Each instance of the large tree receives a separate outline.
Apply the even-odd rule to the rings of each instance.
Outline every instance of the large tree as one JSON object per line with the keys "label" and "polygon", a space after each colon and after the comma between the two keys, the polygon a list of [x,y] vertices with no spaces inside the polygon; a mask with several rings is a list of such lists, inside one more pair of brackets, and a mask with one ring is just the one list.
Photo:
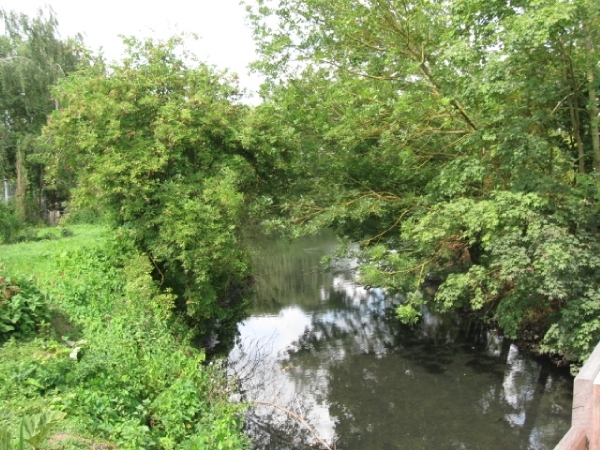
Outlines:
{"label": "large tree", "polygon": [[[406,321],[418,320],[422,302],[439,309],[465,308],[497,321],[508,335],[515,337],[526,328],[536,327],[544,337],[545,349],[583,358],[600,338],[600,271],[597,211],[598,112],[599,6],[598,1],[501,1],[456,0],[445,2],[389,0],[264,0],[251,12],[262,57],[256,66],[269,76],[263,109],[269,111],[296,152],[295,173],[304,175],[276,203],[289,217],[297,233],[330,225],[348,239],[363,242],[361,274],[365,282],[411,293],[398,313]],[[434,297],[426,302],[419,293],[424,282],[441,284]]]}
{"label": "large tree", "polygon": [[176,309],[194,329],[198,337],[207,336],[218,325],[223,332],[225,325],[233,325],[243,311],[243,291],[249,283],[250,268],[243,233],[249,225],[249,210],[260,186],[261,172],[258,161],[267,164],[268,156],[251,150],[244,132],[248,107],[238,102],[240,95],[231,77],[195,60],[182,46],[181,38],[174,38],[166,42],[142,41],[127,39],[127,56],[119,63],[110,67],[97,64],[63,81],[55,92],[61,108],[53,113],[43,133],[53,149],[48,175],[55,184],[74,175],[77,184],[72,204],[90,206],[106,215],[110,223],[148,255],[154,266],[154,276],[164,289],[173,291],[177,295]]}
{"label": "large tree", "polygon": [[43,165],[35,160],[35,155],[40,152],[40,145],[36,140],[46,122],[48,115],[58,106],[50,93],[57,81],[76,69],[83,58],[85,51],[80,37],[72,38],[61,38],[58,31],[58,23],[52,9],[40,10],[35,17],[0,9],[0,21],[2,25],[2,33],[0,37],[0,109],[1,113],[0,126],[0,179],[8,178],[17,181],[19,213],[24,219],[26,214],[25,207],[27,199],[40,201],[44,196]]}

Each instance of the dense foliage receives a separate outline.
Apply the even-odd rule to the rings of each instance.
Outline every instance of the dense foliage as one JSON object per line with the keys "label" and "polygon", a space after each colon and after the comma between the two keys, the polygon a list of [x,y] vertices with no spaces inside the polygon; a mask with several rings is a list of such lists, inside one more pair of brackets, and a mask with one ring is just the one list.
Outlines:
{"label": "dense foliage", "polygon": [[[72,191],[74,207],[105,215],[117,239],[59,253],[41,284],[0,273],[0,341],[0,372],[7,375],[0,387],[0,425],[16,426],[16,418],[42,411],[65,411],[74,442],[104,439],[123,448],[245,448],[248,442],[240,435],[242,406],[227,403],[230,387],[221,371],[205,364],[198,342],[226,336],[245,313],[245,294],[252,277],[246,242],[258,220],[268,216],[270,227],[300,235],[332,227],[346,242],[358,242],[361,281],[407,295],[397,314],[406,323],[416,323],[424,308],[466,310],[497,324],[507,336],[518,338],[526,329],[542,336],[542,350],[583,360],[600,339],[599,118],[600,4],[594,0],[447,1],[359,0],[259,0],[251,14],[262,59],[255,64],[267,77],[263,104],[254,108],[242,105],[233,78],[193,59],[176,37],[166,42],[127,40],[127,57],[111,67],[98,60],[74,71],[85,55],[79,41],[58,39],[54,16],[33,18],[1,12],[6,34],[0,37],[1,176],[16,177],[20,203],[0,206],[0,238],[4,243],[18,239],[27,196],[62,200]],[[15,339],[38,331],[38,338],[27,343]],[[424,285],[435,287],[435,294],[428,298]],[[51,305],[39,287],[51,292]]]}
{"label": "dense foliage", "polygon": [[8,203],[4,202],[0,202],[0,243],[10,243],[14,242],[23,226],[23,224],[17,216],[13,202]]}
{"label": "dense foliage", "polygon": [[11,278],[0,276],[0,344],[11,337],[21,338],[34,335],[42,323],[49,321],[49,314],[46,297],[31,280],[19,278]]}
{"label": "dense foliage", "polygon": [[177,311],[186,317],[199,336],[207,336],[215,323],[220,327],[233,326],[243,312],[243,292],[249,283],[250,269],[242,235],[258,176],[255,168],[256,156],[242,145],[243,120],[247,107],[234,103],[239,94],[228,77],[186,54],[178,37],[163,43],[128,39],[128,55],[120,64],[110,67],[97,65],[79,73],[60,84],[56,94],[62,107],[53,114],[43,134],[57,150],[50,164],[52,178],[56,186],[75,175],[78,181],[74,202],[80,205],[93,205],[107,215],[111,223],[147,254],[154,265],[154,277],[177,295]]}
{"label": "dense foliage", "polygon": [[[77,448],[94,448],[101,445],[126,449],[220,448],[225,449],[244,449],[247,443],[240,431],[242,406],[228,403],[229,383],[220,369],[205,365],[203,352],[190,345],[190,332],[184,324],[168,320],[174,296],[160,293],[150,275],[152,263],[123,240],[105,238],[88,242],[78,248],[60,251],[61,245],[51,254],[46,253],[44,281],[40,281],[52,295],[52,317],[39,337],[26,343],[11,339],[0,348],[0,370],[4,375],[0,387],[0,425],[15,430],[19,419],[41,411],[61,411],[67,414],[64,423],[56,426],[54,431]],[[27,254],[26,244],[17,244],[6,252]],[[30,260],[29,267],[41,264]]]}
{"label": "dense foliage", "polygon": [[[408,322],[417,321],[423,304],[440,309],[465,308],[497,322],[508,336],[517,337],[526,328],[543,334],[544,350],[583,359],[600,340],[598,240],[598,173],[600,169],[600,145],[598,141],[598,90],[600,50],[600,3],[588,0],[566,2],[527,0],[517,2],[462,0],[444,2],[389,0],[263,0],[251,12],[262,57],[255,66],[268,76],[262,112],[273,119],[273,135],[294,152],[289,189],[269,199],[285,219],[273,220],[272,226],[290,228],[296,235],[330,226],[346,239],[363,243],[361,275],[365,283],[409,293],[407,303],[399,308],[399,317]],[[419,291],[424,283],[439,286],[433,299],[424,298]]]}
{"label": "dense foliage", "polygon": [[45,204],[66,199],[67,192],[47,192],[44,180],[44,167],[39,158],[44,149],[42,143],[37,140],[49,114],[59,106],[50,92],[56,82],[74,71],[87,58],[80,38],[61,38],[58,31],[58,22],[51,9],[41,10],[33,17],[0,9],[0,22],[2,26],[0,37],[0,127],[0,180],[7,178],[16,183],[17,211],[20,220],[36,217]]}

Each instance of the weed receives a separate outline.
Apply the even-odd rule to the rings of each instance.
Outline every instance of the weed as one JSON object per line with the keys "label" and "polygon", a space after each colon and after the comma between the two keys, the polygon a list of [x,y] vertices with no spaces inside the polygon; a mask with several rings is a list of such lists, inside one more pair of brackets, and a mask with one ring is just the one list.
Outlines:
{"label": "weed", "polygon": [[115,445],[122,449],[222,448],[231,450],[246,448],[248,443],[241,430],[243,406],[228,403],[227,378],[218,368],[203,365],[204,353],[190,345],[190,330],[173,315],[174,297],[170,292],[161,293],[151,275],[153,264],[125,242],[109,237],[103,228],[75,226],[76,235],[64,239],[4,246],[2,257],[8,269],[25,269],[35,277],[27,278],[33,287],[36,283],[51,295],[47,297],[49,309],[42,327],[35,338],[27,341],[10,338],[0,348],[0,371],[5,379],[0,385],[0,426],[19,427],[18,418],[51,409],[67,413],[67,418],[58,431],[61,436],[69,436],[69,448],[89,448],[90,442],[102,439],[104,448]]}

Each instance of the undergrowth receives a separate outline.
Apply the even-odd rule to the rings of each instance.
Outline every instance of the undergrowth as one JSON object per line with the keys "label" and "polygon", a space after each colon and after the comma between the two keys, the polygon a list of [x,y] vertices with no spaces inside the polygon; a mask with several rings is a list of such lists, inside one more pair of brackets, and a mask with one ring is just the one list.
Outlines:
{"label": "undergrowth", "polygon": [[171,313],[175,297],[169,293],[160,293],[150,274],[152,267],[150,262],[126,243],[108,235],[106,230],[96,227],[74,226],[74,236],[58,240],[0,246],[1,277],[26,274],[43,301],[46,314],[24,333],[12,335],[0,348],[0,371],[4,379],[0,386],[0,426],[15,430],[22,418],[44,411],[60,411],[67,417],[56,428],[55,433],[43,444],[48,448],[95,448],[150,449],[238,449],[247,447],[248,443],[241,431],[243,405],[228,403],[231,387],[224,373],[212,365],[204,365],[204,353],[190,345],[187,327]]}

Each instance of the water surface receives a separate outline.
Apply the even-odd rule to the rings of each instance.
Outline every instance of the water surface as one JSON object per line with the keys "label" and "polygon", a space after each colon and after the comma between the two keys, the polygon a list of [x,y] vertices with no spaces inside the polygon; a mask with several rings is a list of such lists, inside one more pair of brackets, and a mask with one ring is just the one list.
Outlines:
{"label": "water surface", "polygon": [[231,369],[241,378],[242,398],[276,405],[281,408],[263,405],[248,416],[248,432],[254,437],[256,449],[294,449],[309,445],[318,446],[317,435],[333,448],[365,450],[374,449],[486,449],[553,449],[570,426],[572,395],[572,378],[546,362],[521,353],[513,344],[479,325],[456,317],[440,317],[425,313],[423,323],[413,328],[403,326],[393,317],[393,308],[402,298],[387,295],[380,289],[365,289],[356,282],[351,262],[339,263],[335,274],[320,271],[320,258],[335,248],[335,241],[326,235],[287,245],[279,241],[266,244],[256,258],[259,269],[258,290],[250,317],[239,326],[240,340],[230,355]]}

